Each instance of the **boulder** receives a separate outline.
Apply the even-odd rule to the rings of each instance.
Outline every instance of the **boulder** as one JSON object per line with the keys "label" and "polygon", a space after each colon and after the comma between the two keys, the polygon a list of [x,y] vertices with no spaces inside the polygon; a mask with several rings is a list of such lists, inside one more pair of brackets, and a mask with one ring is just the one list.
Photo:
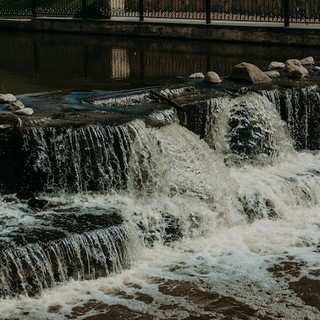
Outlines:
{"label": "boulder", "polygon": [[17,101],[17,99],[14,95],[9,93],[10,94],[0,94],[0,104],[12,103]]}
{"label": "boulder", "polygon": [[306,76],[304,72],[300,70],[296,69],[297,70],[290,71],[288,74],[288,78],[293,79],[301,79],[305,77]]}
{"label": "boulder", "polygon": [[32,108],[27,107],[25,108],[14,111],[12,112],[16,115],[19,115],[32,116],[34,112]]}
{"label": "boulder", "polygon": [[274,70],[269,70],[271,71],[266,71],[265,74],[269,77],[273,79],[275,78],[279,78],[280,77],[280,73],[278,71]]}
{"label": "boulder", "polygon": [[213,71],[208,71],[210,72],[207,72],[204,78],[204,79],[206,82],[215,83],[221,83],[222,81],[218,74],[217,73]]}
{"label": "boulder", "polygon": [[14,102],[9,104],[9,105],[7,109],[8,111],[12,111],[19,110],[25,108],[24,104],[19,100],[18,100]]}
{"label": "boulder", "polygon": [[285,68],[285,64],[282,62],[278,62],[274,61],[270,63],[268,67],[268,70],[280,69],[284,69]]}
{"label": "boulder", "polygon": [[285,62],[286,71],[287,69],[288,73],[288,77],[297,79],[298,78],[300,79],[308,75],[309,73],[307,69],[301,64],[300,60],[296,59],[290,59]]}
{"label": "boulder", "polygon": [[315,63],[314,58],[312,56],[308,56],[310,57],[307,57],[303,59],[300,60],[300,63],[303,65],[314,65]]}
{"label": "boulder", "polygon": [[273,81],[271,79],[271,78],[266,75],[261,69],[254,65],[249,63],[243,62],[234,67],[230,74],[229,79],[234,80],[249,82],[255,84],[269,82]]}
{"label": "boulder", "polygon": [[320,71],[320,66],[315,66],[314,69],[316,72]]}
{"label": "boulder", "polygon": [[28,206],[33,209],[37,211],[40,211],[44,209],[48,206],[49,202],[49,201],[44,199],[40,199],[33,197],[34,198],[30,198],[27,202]]}
{"label": "boulder", "polygon": [[203,73],[201,72],[196,72],[198,73],[194,73],[189,76],[189,79],[204,79],[205,77]]}
{"label": "boulder", "polygon": [[21,121],[18,117],[13,114],[9,112],[0,112],[0,130],[9,129],[13,129],[21,126],[22,122]]}

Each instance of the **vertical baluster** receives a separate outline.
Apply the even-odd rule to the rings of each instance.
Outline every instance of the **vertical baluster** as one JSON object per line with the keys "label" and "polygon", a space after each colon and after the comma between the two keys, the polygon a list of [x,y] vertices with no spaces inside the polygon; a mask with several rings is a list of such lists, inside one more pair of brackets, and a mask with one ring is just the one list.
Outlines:
{"label": "vertical baluster", "polygon": [[284,27],[289,27],[290,11],[290,9],[289,0],[283,0],[284,2]]}
{"label": "vertical baluster", "polygon": [[211,0],[205,0],[206,4],[206,24],[210,24],[211,22]]}
{"label": "vertical baluster", "polygon": [[87,18],[87,0],[82,0],[82,18],[85,19]]}
{"label": "vertical baluster", "polygon": [[144,19],[144,2],[143,0],[139,0],[139,21],[143,21]]}
{"label": "vertical baluster", "polygon": [[35,18],[37,15],[37,0],[32,0],[32,16]]}

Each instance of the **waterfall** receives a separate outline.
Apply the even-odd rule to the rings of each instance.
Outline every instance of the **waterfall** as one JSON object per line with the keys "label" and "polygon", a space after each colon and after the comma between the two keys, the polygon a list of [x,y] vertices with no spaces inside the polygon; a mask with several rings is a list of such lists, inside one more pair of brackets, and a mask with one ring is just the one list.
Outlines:
{"label": "waterfall", "polygon": [[319,114],[320,98],[320,94],[318,85],[310,85],[305,87],[295,87],[291,88],[270,90],[271,91],[263,90],[262,89],[261,94],[267,97],[278,109],[281,115],[282,119],[286,121],[295,143],[296,149],[310,149],[312,150],[319,149],[320,145],[320,136],[319,127],[320,119]]}
{"label": "waterfall", "polygon": [[[35,296],[39,299],[68,288],[91,286],[90,294],[85,293],[80,300],[94,294],[103,309],[105,305],[129,305],[128,301],[136,303],[133,309],[167,318],[171,316],[169,311],[159,309],[158,301],[145,307],[139,296],[157,300],[171,280],[176,289],[188,283],[202,297],[207,291],[237,298],[245,304],[248,295],[260,309],[266,308],[270,294],[267,288],[280,284],[273,281],[269,271],[275,269],[283,238],[289,257],[297,255],[299,245],[313,258],[303,265],[313,270],[319,235],[313,229],[317,224],[317,214],[320,203],[320,158],[317,152],[303,152],[294,148],[297,144],[292,137],[298,122],[285,121],[283,110],[287,108],[286,119],[299,119],[293,102],[303,96],[308,102],[308,112],[316,112],[318,95],[317,89],[311,87],[293,95],[289,89],[282,92],[276,90],[238,95],[225,94],[197,100],[191,108],[179,95],[182,91],[165,91],[167,95],[179,100],[183,108],[166,107],[155,110],[124,124],[65,127],[30,125],[22,128],[22,154],[25,162],[22,167],[22,188],[42,192],[37,195],[48,201],[47,208],[31,209],[27,201],[10,194],[0,198],[0,260],[0,296],[6,300]],[[189,299],[167,293],[159,301],[174,301],[175,305],[183,304],[190,314],[207,314],[201,305],[191,310]],[[260,307],[256,292],[249,291],[258,282],[264,305]],[[317,122],[308,114],[308,124],[303,130],[311,131],[310,126]],[[275,294],[284,297],[288,286],[283,285]],[[135,299],[123,301],[122,294],[130,296]],[[292,314],[286,308],[284,313],[287,318]],[[293,310],[302,313],[298,303]],[[306,258],[300,251],[298,261]],[[131,101],[136,109],[140,102]]]}
{"label": "waterfall", "polygon": [[1,247],[0,288],[0,297],[12,296],[18,294],[23,294],[34,295],[40,293],[45,289],[49,288],[72,279],[77,280],[94,279],[116,273],[128,267],[133,256],[137,242],[133,237],[128,225],[124,224],[103,229],[90,231],[79,234],[74,234],[55,240],[30,244],[23,246],[16,246],[8,244]]}
{"label": "waterfall", "polygon": [[207,135],[205,139],[211,147],[221,153],[225,154],[225,161],[235,163],[242,163],[249,160],[263,164],[267,164],[289,152],[293,152],[292,142],[287,132],[286,123],[281,120],[274,104],[270,103],[267,99],[255,93],[248,93],[248,94],[232,99],[227,103],[216,113],[214,127]]}
{"label": "waterfall", "polygon": [[42,128],[34,127],[27,130],[24,134],[24,143],[23,148],[25,153],[27,154],[25,174],[28,175],[26,183],[28,188],[38,187],[40,191],[43,189],[48,191],[53,190],[85,191],[90,190],[99,191],[117,189],[121,188],[125,182],[127,174],[128,158],[128,154],[130,150],[130,133],[126,126],[108,126],[104,127],[97,125],[91,125],[78,128],[62,128],[56,127]]}

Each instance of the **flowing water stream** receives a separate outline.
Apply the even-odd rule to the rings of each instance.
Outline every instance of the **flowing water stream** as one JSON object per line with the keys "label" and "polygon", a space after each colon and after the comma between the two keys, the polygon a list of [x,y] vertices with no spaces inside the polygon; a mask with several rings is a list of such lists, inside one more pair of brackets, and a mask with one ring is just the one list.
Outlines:
{"label": "flowing water stream", "polygon": [[[1,229],[0,234],[2,246],[0,273],[0,319],[272,319],[320,319],[320,301],[318,291],[320,283],[320,155],[318,151],[296,151],[286,123],[282,121],[276,106],[265,97],[252,93],[242,96],[219,98],[218,103],[210,102],[203,139],[180,124],[174,109],[151,114],[149,118],[160,122],[156,126],[140,119],[115,127],[91,126],[71,130],[58,128],[32,128],[25,136],[23,144],[24,151],[32,155],[28,160],[33,173],[42,177],[44,189],[40,197],[49,201],[49,206],[39,211],[32,211],[25,202],[12,195],[2,195],[0,201]],[[35,235],[38,226],[42,228],[42,242]],[[49,232],[54,226],[61,233],[58,237]],[[62,213],[67,214],[63,224],[58,218]],[[112,217],[117,217],[112,225],[105,223]],[[90,214],[90,223],[86,224],[86,214]]]}

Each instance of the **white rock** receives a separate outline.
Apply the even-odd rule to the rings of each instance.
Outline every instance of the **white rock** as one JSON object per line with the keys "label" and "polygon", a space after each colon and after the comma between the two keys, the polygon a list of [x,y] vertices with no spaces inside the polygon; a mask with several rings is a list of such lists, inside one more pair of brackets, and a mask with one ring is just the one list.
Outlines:
{"label": "white rock", "polygon": [[290,59],[285,62],[286,70],[289,72],[288,75],[291,78],[302,78],[308,75],[309,73],[307,69],[301,64],[300,60],[296,59]]}
{"label": "white rock", "polygon": [[234,80],[248,82],[255,84],[259,83],[272,82],[271,78],[266,75],[261,69],[254,65],[250,63],[243,62],[239,64],[233,67],[233,68],[230,75],[229,74],[229,79]]}
{"label": "white rock", "polygon": [[280,73],[278,71],[272,70],[270,71],[266,71],[265,73],[268,77],[272,78],[276,78],[280,77]]}
{"label": "white rock", "polygon": [[206,82],[215,83],[221,83],[222,81],[218,74],[217,73],[213,71],[208,71],[210,72],[207,72],[204,79]]}
{"label": "white rock", "polygon": [[17,98],[12,94],[0,94],[0,103],[12,103],[17,101]]}
{"label": "white rock", "polygon": [[314,69],[316,71],[320,71],[320,66],[315,66]]}
{"label": "white rock", "polygon": [[27,107],[25,108],[14,111],[12,112],[16,115],[19,115],[32,116],[34,112],[32,108]]}
{"label": "white rock", "polygon": [[172,97],[172,93],[171,93],[170,89],[166,88],[168,89],[162,90],[161,89],[160,94],[165,97],[168,98]]}
{"label": "white rock", "polygon": [[280,69],[284,69],[285,67],[285,63],[281,62],[278,62],[274,61],[270,63],[268,67],[269,70]]}
{"label": "white rock", "polygon": [[201,72],[196,72],[198,73],[194,73],[189,76],[189,79],[204,79],[205,77],[203,73]]}
{"label": "white rock", "polygon": [[314,58],[312,56],[308,56],[310,57],[307,57],[303,59],[300,60],[300,63],[303,65],[314,65],[315,63]]}
{"label": "white rock", "polygon": [[16,101],[12,103],[8,106],[8,110],[11,111],[19,110],[25,108],[24,104],[19,100]]}

